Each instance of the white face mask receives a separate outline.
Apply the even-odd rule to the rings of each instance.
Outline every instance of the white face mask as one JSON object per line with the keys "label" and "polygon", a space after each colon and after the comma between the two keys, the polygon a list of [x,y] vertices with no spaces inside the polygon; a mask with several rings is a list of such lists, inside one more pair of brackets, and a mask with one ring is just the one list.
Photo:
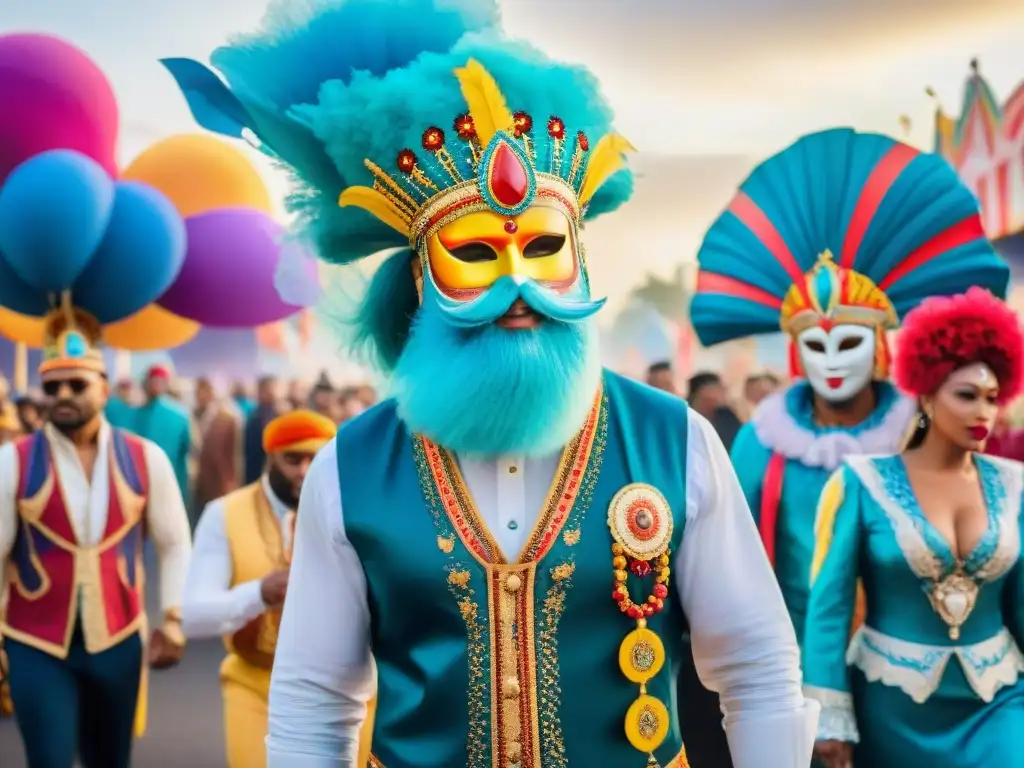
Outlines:
{"label": "white face mask", "polygon": [[829,402],[843,402],[852,399],[872,381],[875,363],[876,342],[875,329],[856,325],[837,325],[828,332],[818,326],[807,329],[797,336],[799,356],[807,380],[816,393]]}

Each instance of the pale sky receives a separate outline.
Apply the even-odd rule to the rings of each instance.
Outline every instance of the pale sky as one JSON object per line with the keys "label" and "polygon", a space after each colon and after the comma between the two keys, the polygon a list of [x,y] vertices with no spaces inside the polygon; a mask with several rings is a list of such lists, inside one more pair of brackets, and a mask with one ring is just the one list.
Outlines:
{"label": "pale sky", "polygon": [[[930,84],[948,110],[958,112],[969,61],[974,55],[1001,100],[1024,78],[1024,1],[1015,0],[503,0],[507,28],[557,56],[589,65],[600,78],[618,115],[618,128],[641,150],[637,197],[619,214],[595,223],[586,237],[597,289],[618,297],[627,283],[642,280],[645,269],[668,275],[680,261],[692,258],[703,232],[754,163],[808,131],[840,125],[898,134],[901,113],[913,117],[912,142],[930,146],[932,104],[923,91]],[[185,104],[157,59],[170,55],[203,59],[232,32],[250,30],[262,15],[264,0],[0,0],[0,32],[44,31],[63,36],[85,50],[104,69],[116,89],[122,110],[122,158],[125,162],[161,136],[196,130]],[[281,178],[267,179],[277,194],[284,190]],[[629,254],[629,276],[622,271],[624,252]]]}

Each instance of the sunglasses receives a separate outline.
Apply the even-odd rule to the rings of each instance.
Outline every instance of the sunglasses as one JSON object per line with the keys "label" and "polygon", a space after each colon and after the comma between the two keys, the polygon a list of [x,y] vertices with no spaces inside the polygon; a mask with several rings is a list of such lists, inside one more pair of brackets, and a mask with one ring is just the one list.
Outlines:
{"label": "sunglasses", "polygon": [[90,385],[89,381],[85,379],[74,378],[72,379],[50,380],[42,383],[42,389],[46,396],[51,397],[57,397],[65,385],[73,396],[80,395],[88,389]]}

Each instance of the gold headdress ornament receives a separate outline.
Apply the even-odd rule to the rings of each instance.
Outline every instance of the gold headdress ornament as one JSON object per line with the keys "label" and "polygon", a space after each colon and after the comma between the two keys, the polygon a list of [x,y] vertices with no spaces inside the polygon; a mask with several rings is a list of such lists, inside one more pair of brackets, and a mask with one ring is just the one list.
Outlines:
{"label": "gold headdress ornament", "polygon": [[808,328],[818,325],[829,327],[842,324],[893,329],[898,327],[898,316],[888,296],[868,277],[855,271],[838,267],[831,252],[827,250],[820,254],[815,266],[803,276],[803,281],[791,285],[783,300],[780,319],[781,329],[795,337]]}
{"label": "gold headdress ornament", "polygon": [[103,353],[99,346],[102,335],[101,325],[96,318],[72,304],[70,292],[63,292],[60,304],[45,317],[45,335],[40,374],[60,370],[86,370],[105,374],[106,368]]}
{"label": "gold headdress ornament", "polygon": [[[889,372],[889,353],[884,332],[897,328],[899,323],[898,315],[890,299],[870,278],[856,271],[837,266],[830,250],[821,253],[815,266],[803,276],[802,280],[790,286],[782,302],[780,321],[781,329],[795,339],[804,330],[816,326],[828,330],[837,325],[857,325],[875,329],[876,338],[874,371],[876,378],[885,378]],[[799,360],[794,356],[791,362],[795,370],[799,370]]]}
{"label": "gold headdress ornament", "polygon": [[455,218],[487,209],[508,216],[517,215],[535,203],[559,208],[578,226],[591,199],[600,186],[625,165],[625,154],[635,149],[619,134],[604,135],[592,148],[588,137],[580,130],[569,140],[565,123],[556,116],[549,116],[542,150],[534,139],[534,117],[525,112],[511,112],[497,82],[479,62],[470,59],[464,67],[455,70],[468,111],[454,118],[455,141],[448,141],[444,130],[436,126],[426,127],[421,140],[422,154],[404,148],[394,160],[397,173],[390,173],[371,159],[363,161],[374,178],[373,187],[350,187],[340,195],[339,206],[359,206],[407,237],[413,248]]}

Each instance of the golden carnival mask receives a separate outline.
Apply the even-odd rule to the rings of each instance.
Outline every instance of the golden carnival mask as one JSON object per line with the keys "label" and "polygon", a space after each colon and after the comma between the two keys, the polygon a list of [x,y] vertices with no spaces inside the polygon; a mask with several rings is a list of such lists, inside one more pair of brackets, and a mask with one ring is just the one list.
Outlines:
{"label": "golden carnival mask", "polygon": [[471,300],[502,277],[532,280],[563,293],[576,284],[584,269],[578,233],[587,205],[598,188],[626,164],[624,155],[633,148],[618,134],[607,134],[593,146],[582,130],[571,136],[561,118],[549,116],[543,133],[535,132],[534,117],[524,112],[511,112],[495,80],[479,62],[472,60],[455,72],[469,111],[454,118],[451,136],[435,125],[424,129],[420,150],[402,149],[393,160],[393,173],[368,158],[364,163],[374,177],[373,187],[350,187],[341,194],[338,205],[361,207],[409,238],[410,247],[419,254],[421,266],[439,292],[452,300]]}

